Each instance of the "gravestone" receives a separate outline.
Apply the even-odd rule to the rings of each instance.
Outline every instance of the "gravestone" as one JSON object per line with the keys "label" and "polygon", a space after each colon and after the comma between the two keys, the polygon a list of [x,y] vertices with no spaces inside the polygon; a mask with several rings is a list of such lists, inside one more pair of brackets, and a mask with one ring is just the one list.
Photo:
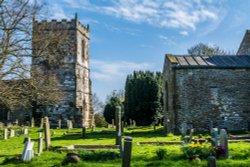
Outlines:
{"label": "gravestone", "polygon": [[12,129],[10,131],[10,136],[8,137],[15,137],[15,131],[16,130]]}
{"label": "gravestone", "polygon": [[86,137],[86,127],[83,123],[82,128],[82,136],[83,138]]}
{"label": "gravestone", "polygon": [[211,119],[209,122],[209,131],[212,136],[213,130],[212,132],[213,128],[213,121]]}
{"label": "gravestone", "polygon": [[181,125],[181,133],[183,139],[186,135],[187,131],[187,123],[185,122],[184,121]]}
{"label": "gravestone", "polygon": [[40,123],[40,128],[43,128],[44,124],[44,119],[42,117]]}
{"label": "gravestone", "polygon": [[31,119],[31,126],[32,128],[35,127],[35,121],[33,116]]}
{"label": "gravestone", "polygon": [[61,119],[59,119],[58,122],[58,129],[61,129]]}
{"label": "gravestone", "polygon": [[115,120],[113,118],[112,121],[112,126],[110,127],[114,128],[115,124],[114,126],[115,123]]}
{"label": "gravestone", "polygon": [[218,128],[212,128],[212,141],[211,139],[212,142],[212,146],[218,146]]}
{"label": "gravestone", "polygon": [[116,128],[116,145],[121,145],[121,108],[120,106],[116,106],[116,111],[115,116],[116,120],[115,118]]}
{"label": "gravestone", "polygon": [[30,161],[34,156],[33,148],[34,144],[34,142],[31,142],[29,137],[27,141],[25,144],[25,145],[21,159],[21,160],[26,161]]}
{"label": "gravestone", "polygon": [[4,128],[4,133],[3,137],[4,135],[4,140],[7,140],[8,138],[8,129],[6,128]]}
{"label": "gravestone", "polygon": [[24,135],[28,135],[28,129],[26,128],[24,128],[23,133]]}
{"label": "gravestone", "polygon": [[46,150],[48,150],[51,143],[50,127],[50,126],[48,117],[44,117],[44,130],[45,136],[44,134],[45,138],[45,146]]}
{"label": "gravestone", "polygon": [[213,156],[209,156],[208,159],[208,167],[217,167],[216,160],[217,159]]}
{"label": "gravestone", "polygon": [[43,141],[42,134],[43,133],[39,132],[38,145],[38,155],[40,155],[42,153],[43,149]]}
{"label": "gravestone", "polygon": [[225,149],[225,158],[228,158],[228,138],[227,131],[225,129],[221,129],[220,132],[220,146],[223,146]]}
{"label": "gravestone", "polygon": [[132,126],[133,124],[133,123],[132,119],[129,119],[129,123],[131,124],[128,125]]}
{"label": "gravestone", "polygon": [[193,142],[192,141],[194,130],[195,129],[190,129],[190,132],[189,143]]}
{"label": "gravestone", "polygon": [[133,127],[136,127],[136,122],[137,121],[133,120]]}
{"label": "gravestone", "polygon": [[130,167],[131,156],[132,150],[132,137],[128,137],[128,136],[124,138],[124,150],[123,154],[122,167]]}

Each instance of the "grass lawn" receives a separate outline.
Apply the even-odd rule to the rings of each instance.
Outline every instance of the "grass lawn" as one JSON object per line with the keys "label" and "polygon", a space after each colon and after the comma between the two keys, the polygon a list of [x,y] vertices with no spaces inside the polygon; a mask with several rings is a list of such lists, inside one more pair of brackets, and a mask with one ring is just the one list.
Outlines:
{"label": "grass lawn", "polygon": [[[24,146],[23,142],[25,137],[31,137],[31,141],[35,141],[34,150],[35,154],[37,151],[37,141],[39,129],[33,128],[29,129],[30,133],[29,135],[23,135],[18,137],[14,137],[7,140],[0,140],[0,166],[28,166],[32,167],[36,166],[43,167],[55,167],[62,166],[62,163],[67,153],[63,152],[53,151],[53,148],[60,146],[66,146],[74,144],[115,144],[115,133],[110,132],[104,133],[100,131],[107,130],[114,130],[112,129],[98,128],[93,132],[87,131],[87,134],[85,138],[81,138],[81,129],[72,129],[70,134],[65,135],[66,129],[57,130],[52,128],[51,133],[55,132],[51,140],[52,151],[45,151],[39,156],[35,156],[31,162],[24,162],[17,160],[16,156],[22,154]],[[161,166],[178,167],[203,167],[207,166],[207,160],[201,160],[201,162],[188,160],[182,153],[180,145],[157,146],[155,145],[138,145],[137,142],[167,141],[180,141],[180,136],[168,135],[167,137],[163,132],[162,127],[158,127],[156,131],[154,132],[152,127],[139,127],[135,128],[129,128],[125,130],[125,136],[133,136],[132,155],[132,166],[135,167],[148,166],[157,167]],[[116,157],[120,154],[117,150],[107,150],[105,151],[97,151],[94,153],[90,151],[80,151],[81,158],[81,162],[77,164],[69,164],[64,166],[103,167],[112,167],[121,166],[121,159]],[[229,159],[225,160],[218,160],[218,167],[250,167],[250,143],[229,143]],[[156,151],[160,149],[166,149],[166,156],[162,161],[156,156]]]}

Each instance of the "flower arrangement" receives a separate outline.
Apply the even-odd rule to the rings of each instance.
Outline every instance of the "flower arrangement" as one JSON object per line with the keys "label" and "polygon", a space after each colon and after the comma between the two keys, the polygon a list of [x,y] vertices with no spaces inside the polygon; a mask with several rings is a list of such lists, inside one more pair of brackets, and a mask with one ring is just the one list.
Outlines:
{"label": "flower arrangement", "polygon": [[205,159],[209,156],[214,155],[212,156],[216,156],[216,158],[225,158],[225,151],[226,151],[224,146],[209,146],[206,144],[202,144],[198,142],[196,143],[192,143],[183,145],[182,150],[186,157],[192,160],[198,157],[201,159]]}
{"label": "flower arrangement", "polygon": [[216,146],[214,147],[215,151],[215,154],[216,158],[225,158],[225,152],[226,154],[225,150],[226,151],[224,146]]}

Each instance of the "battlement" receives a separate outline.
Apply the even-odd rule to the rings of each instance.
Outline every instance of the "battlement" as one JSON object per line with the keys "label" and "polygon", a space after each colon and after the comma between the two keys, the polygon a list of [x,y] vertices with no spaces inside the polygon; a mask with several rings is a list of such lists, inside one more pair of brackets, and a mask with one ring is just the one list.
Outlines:
{"label": "battlement", "polygon": [[89,37],[89,28],[88,24],[86,27],[76,18],[69,20],[63,19],[59,21],[54,19],[50,21],[44,20],[40,21],[36,20],[33,21],[33,29],[44,31],[59,30],[78,30],[83,33],[88,37]]}

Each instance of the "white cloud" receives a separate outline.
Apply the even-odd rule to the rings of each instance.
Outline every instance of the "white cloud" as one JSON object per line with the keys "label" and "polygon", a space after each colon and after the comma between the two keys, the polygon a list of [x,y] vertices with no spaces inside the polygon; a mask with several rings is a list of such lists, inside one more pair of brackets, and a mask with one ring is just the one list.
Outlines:
{"label": "white cloud", "polygon": [[128,74],[133,72],[135,70],[149,70],[153,68],[153,64],[147,63],[139,63],[124,61],[116,61],[112,62],[99,60],[93,59],[91,62],[92,69],[91,76],[93,79],[105,81],[112,81],[116,80],[125,79]]}
{"label": "white cloud", "polygon": [[179,33],[183,36],[188,36],[190,34],[186,31],[180,31]]}
{"label": "white cloud", "polygon": [[57,19],[55,20],[64,19],[69,19],[69,18],[65,13],[62,7],[63,6],[61,6],[57,4],[52,4],[51,9],[51,11],[54,11],[50,14],[52,14],[51,19]]}
{"label": "white cloud", "polygon": [[67,3],[73,7],[80,8],[91,11],[96,12],[102,13],[120,18],[133,22],[140,23],[145,22],[151,25],[163,27],[167,27],[183,29],[188,30],[186,29],[196,30],[197,25],[203,22],[212,22],[218,21],[220,16],[220,12],[219,8],[221,5],[218,1],[206,0],[207,1],[195,0],[185,0],[187,1],[179,0],[168,0],[170,1],[160,0],[156,1],[152,0],[126,0],[110,1],[105,5],[95,4],[92,2],[87,0],[79,2],[75,0],[63,0]]}

